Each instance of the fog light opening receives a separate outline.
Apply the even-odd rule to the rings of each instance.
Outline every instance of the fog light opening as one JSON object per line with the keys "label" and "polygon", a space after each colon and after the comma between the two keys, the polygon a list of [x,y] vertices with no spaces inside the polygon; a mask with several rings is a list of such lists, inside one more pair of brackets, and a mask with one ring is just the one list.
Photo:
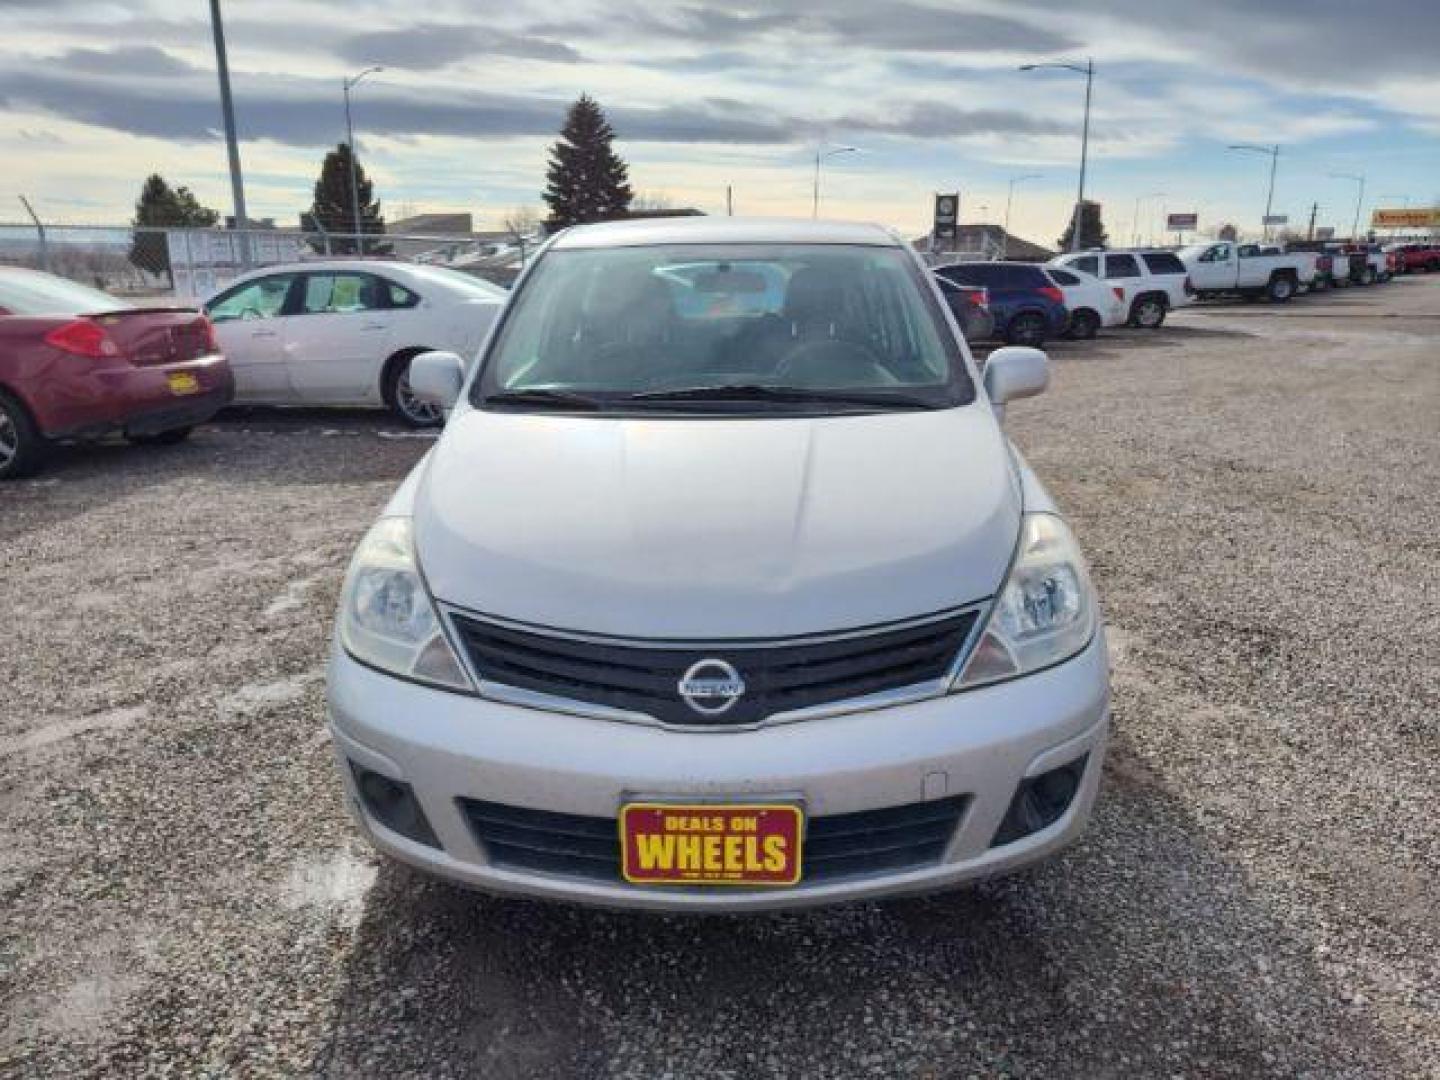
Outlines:
{"label": "fog light opening", "polygon": [[1069,808],[1080,785],[1088,758],[1087,754],[1065,765],[1026,779],[1021,782],[990,846],[995,847],[1014,842],[1050,826],[1060,819]]}
{"label": "fog light opening", "polygon": [[440,848],[439,843],[410,785],[364,768],[352,762],[351,766],[363,806],[368,815],[383,826],[407,838],[431,847]]}

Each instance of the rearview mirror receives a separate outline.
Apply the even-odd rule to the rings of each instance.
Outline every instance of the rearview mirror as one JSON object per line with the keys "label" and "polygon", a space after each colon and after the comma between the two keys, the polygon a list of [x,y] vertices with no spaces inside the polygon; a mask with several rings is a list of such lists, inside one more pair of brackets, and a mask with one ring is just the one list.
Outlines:
{"label": "rearview mirror", "polygon": [[409,379],[412,392],[422,399],[438,405],[448,411],[457,403],[464,378],[463,362],[456,353],[445,351],[428,351],[415,356],[410,362]]}
{"label": "rearview mirror", "polygon": [[1003,419],[1006,404],[1010,401],[1039,394],[1047,388],[1049,380],[1049,362],[1046,353],[1036,348],[1017,346],[999,348],[988,357],[984,373],[985,389],[998,418]]}

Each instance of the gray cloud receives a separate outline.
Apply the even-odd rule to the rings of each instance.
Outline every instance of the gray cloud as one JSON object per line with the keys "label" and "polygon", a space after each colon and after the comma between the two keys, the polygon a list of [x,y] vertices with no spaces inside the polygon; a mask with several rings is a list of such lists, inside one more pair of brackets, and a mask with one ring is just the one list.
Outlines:
{"label": "gray cloud", "polygon": [[[15,108],[27,108],[139,136],[195,141],[212,139],[220,121],[214,78],[208,73],[164,81],[97,76],[56,66],[31,64],[22,69],[0,69],[0,100]],[[488,139],[550,135],[558,130],[569,100],[542,96],[475,91],[435,94],[377,85],[368,89],[357,117],[365,133],[396,136],[433,135]],[[329,81],[236,74],[235,81],[238,122],[243,137],[300,146],[326,145],[339,138],[339,93]],[[653,108],[621,107],[608,110],[622,139],[663,142],[774,144],[791,140],[794,122],[765,115],[740,103],[704,102]]]}
{"label": "gray cloud", "polygon": [[[1440,10],[1434,0],[1267,0],[1263,5],[1252,0],[1148,0],[1143,8],[1146,25],[1165,29],[1168,38],[1189,45],[1197,61],[1228,71],[1241,71],[1262,79],[1282,76],[1343,94],[1348,81],[1337,81],[1336,68],[1350,71],[1349,86],[1365,90],[1386,75],[1435,75],[1440,53]],[[1068,15],[1101,14],[1120,21],[1134,19],[1138,9],[1132,0],[1070,0],[1065,9]],[[1040,17],[1055,10],[1051,0],[1011,0],[1018,7]]]}
{"label": "gray cloud", "polygon": [[871,132],[923,139],[937,139],[996,134],[1031,135],[1073,134],[1074,125],[1037,117],[1017,110],[999,109],[968,110],[937,102],[925,102],[912,105],[886,117],[849,116],[832,122],[833,129],[858,132]]}
{"label": "gray cloud", "polygon": [[157,47],[136,45],[120,47],[108,50],[88,48],[74,48],[63,54],[52,62],[67,70],[106,75],[170,76],[191,74],[197,70],[194,66]]}
{"label": "gray cloud", "polygon": [[[808,140],[819,130],[866,132],[905,138],[953,138],[979,134],[1033,135],[1069,131],[1066,125],[1015,110],[970,110],[934,102],[910,103],[883,115],[866,113],[812,117],[784,115],[735,98],[711,98],[659,107],[620,105],[607,110],[621,140],[662,143],[776,145]],[[187,68],[156,79],[135,79],[102,58],[93,64],[102,75],[64,65],[27,65],[20,69],[0,69],[0,97],[12,104],[139,136],[192,141],[212,140],[219,123],[217,96],[211,73]],[[556,97],[475,90],[434,93],[378,84],[368,88],[356,117],[363,133],[401,138],[428,134],[489,140],[519,137],[548,137],[557,131],[570,100]],[[332,81],[237,74],[235,80],[238,122],[243,137],[305,147],[328,145],[340,136],[339,94]],[[134,59],[132,50],[117,50],[125,58]]]}
{"label": "gray cloud", "polygon": [[549,38],[516,33],[470,24],[422,24],[410,27],[363,32],[342,39],[336,49],[340,56],[356,64],[377,64],[420,71],[442,67],[467,58],[485,56],[504,56],[545,61],[572,63],[582,59],[581,54],[570,46]]}
{"label": "gray cloud", "polygon": [[679,41],[708,48],[754,43],[763,37],[782,37],[792,44],[821,41],[858,49],[950,53],[1026,50],[1051,51],[1073,48],[1078,42],[1033,22],[900,0],[792,0],[759,8],[722,11],[690,4],[665,12],[647,11],[611,12],[601,19],[570,19],[536,24],[533,31],[557,37],[601,34],[624,40],[643,38]]}

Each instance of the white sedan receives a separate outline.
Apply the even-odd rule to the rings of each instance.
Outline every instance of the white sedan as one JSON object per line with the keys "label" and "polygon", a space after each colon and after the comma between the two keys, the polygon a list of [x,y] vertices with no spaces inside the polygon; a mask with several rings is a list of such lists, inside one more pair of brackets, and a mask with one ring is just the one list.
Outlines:
{"label": "white sedan", "polygon": [[442,267],[371,260],[338,260],[269,267],[241,276],[204,303],[235,377],[237,404],[384,405],[412,426],[432,426],[442,419],[438,408],[412,394],[409,378],[410,359],[425,351],[442,350],[473,358],[508,296],[503,287]]}
{"label": "white sedan", "polygon": [[1070,320],[1065,333],[1066,337],[1086,339],[1094,338],[1101,327],[1123,326],[1128,318],[1124,289],[1119,286],[1112,286],[1094,275],[1076,269],[1072,266],[1048,265],[1042,268],[1064,295],[1064,302],[1070,313]]}

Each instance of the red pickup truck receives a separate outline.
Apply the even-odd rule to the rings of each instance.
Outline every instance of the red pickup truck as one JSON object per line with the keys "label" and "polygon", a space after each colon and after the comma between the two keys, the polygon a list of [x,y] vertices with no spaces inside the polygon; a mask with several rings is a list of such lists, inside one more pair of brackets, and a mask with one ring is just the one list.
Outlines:
{"label": "red pickup truck", "polygon": [[1394,257],[1396,273],[1407,273],[1423,271],[1432,272],[1440,271],[1440,242],[1408,242],[1386,246],[1386,252]]}

